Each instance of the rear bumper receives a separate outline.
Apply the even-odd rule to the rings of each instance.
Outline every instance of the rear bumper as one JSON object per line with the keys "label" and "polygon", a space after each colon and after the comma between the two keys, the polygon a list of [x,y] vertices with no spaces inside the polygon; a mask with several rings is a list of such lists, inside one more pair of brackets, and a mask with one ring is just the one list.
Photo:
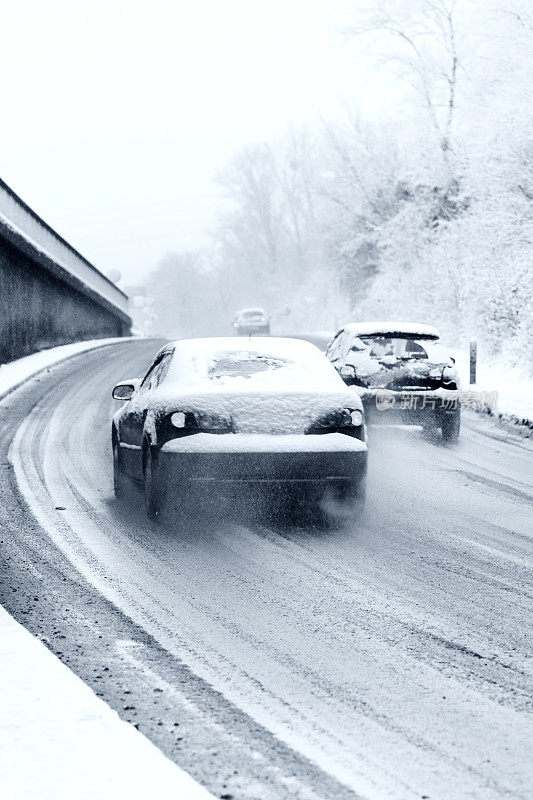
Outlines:
{"label": "rear bumper", "polygon": [[370,390],[361,390],[361,397],[365,410],[367,421],[374,424],[385,423],[404,422],[410,424],[425,424],[432,419],[437,425],[443,417],[460,414],[461,404],[459,391],[455,390],[440,389],[434,390],[396,391],[384,389]]}
{"label": "rear bumper", "polygon": [[237,434],[198,434],[172,440],[163,445],[159,453],[159,466],[162,476],[169,485],[176,482],[200,485],[213,484],[237,484],[306,485],[311,488],[334,483],[358,482],[365,477],[367,462],[367,447],[365,443],[341,434],[315,435],[289,435],[281,436]]}

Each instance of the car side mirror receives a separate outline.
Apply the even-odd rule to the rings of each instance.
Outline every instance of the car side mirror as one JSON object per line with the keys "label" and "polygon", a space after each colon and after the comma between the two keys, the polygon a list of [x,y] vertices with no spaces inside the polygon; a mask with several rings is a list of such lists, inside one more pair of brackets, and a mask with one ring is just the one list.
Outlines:
{"label": "car side mirror", "polygon": [[131,399],[134,393],[140,387],[140,379],[132,379],[118,383],[114,388],[112,394],[114,400],[127,401]]}

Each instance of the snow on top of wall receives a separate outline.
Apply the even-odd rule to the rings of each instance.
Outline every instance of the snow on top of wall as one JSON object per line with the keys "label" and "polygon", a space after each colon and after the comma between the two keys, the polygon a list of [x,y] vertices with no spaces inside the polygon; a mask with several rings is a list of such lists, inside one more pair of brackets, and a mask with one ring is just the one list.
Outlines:
{"label": "snow on top of wall", "polygon": [[128,298],[117,286],[60,238],[55,238],[54,234],[16,205],[10,196],[11,212],[15,211],[14,218],[4,213],[5,209],[0,205],[0,224],[14,234],[27,242],[34,251],[41,254],[54,263],[62,270],[78,279],[83,284],[124,313],[128,313]]}
{"label": "snow on top of wall", "polygon": [[117,337],[113,338],[98,339],[73,343],[59,346],[37,352],[5,364],[0,364],[0,398],[11,392],[32,376],[66,359],[91,349],[132,340],[128,337]]}

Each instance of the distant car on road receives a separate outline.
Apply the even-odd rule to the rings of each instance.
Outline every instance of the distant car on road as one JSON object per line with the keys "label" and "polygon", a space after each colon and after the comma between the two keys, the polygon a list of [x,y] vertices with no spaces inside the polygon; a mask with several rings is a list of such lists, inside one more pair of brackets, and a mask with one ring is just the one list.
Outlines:
{"label": "distant car on road", "polygon": [[265,335],[270,335],[270,321],[264,309],[260,308],[249,308],[238,311],[232,323],[236,336]]}
{"label": "distant car on road", "polygon": [[415,323],[393,322],[363,322],[349,324],[340,329],[328,346],[326,355],[348,386],[357,386],[370,422],[401,422],[441,430],[443,440],[449,443],[458,439],[460,428],[460,401],[458,396],[459,384],[453,358],[446,352],[435,327]]}
{"label": "distant car on road", "polygon": [[144,378],[124,381],[115,386],[112,397],[125,402],[113,417],[112,440],[115,493],[120,497],[125,494],[131,479],[143,485],[147,515],[154,519],[170,499],[185,508],[188,500],[201,490],[211,492],[221,490],[240,491],[246,487],[288,490],[293,498],[317,501],[328,495],[360,509],[364,501],[367,457],[364,411],[359,395],[348,388],[322,353],[311,343],[289,339],[209,338],[172,342],[159,351]]}

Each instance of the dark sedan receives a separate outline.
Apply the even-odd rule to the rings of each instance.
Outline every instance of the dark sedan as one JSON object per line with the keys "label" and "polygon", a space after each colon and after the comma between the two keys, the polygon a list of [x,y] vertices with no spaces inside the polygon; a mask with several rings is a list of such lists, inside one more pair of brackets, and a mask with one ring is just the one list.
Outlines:
{"label": "dark sedan", "polygon": [[458,376],[452,359],[443,346],[437,330],[431,326],[416,323],[394,322],[362,322],[345,325],[335,336],[327,348],[326,355],[348,386],[353,386],[359,392],[370,421],[382,423],[395,422],[418,425],[428,429],[440,429],[444,443],[452,443],[458,439],[460,428],[460,405]]}
{"label": "dark sedan", "polygon": [[148,515],[155,518],[170,500],[179,507],[201,491],[211,493],[227,488],[239,492],[244,486],[289,488],[304,498],[321,499],[327,495],[360,508],[364,500],[367,454],[363,405],[358,395],[347,387],[321,352],[310,343],[288,339],[255,339],[217,338],[176,341],[160,350],[144,378],[124,381],[115,386],[113,398],[126,401],[113,417],[112,436],[115,490],[122,497],[132,480],[143,484]]}

